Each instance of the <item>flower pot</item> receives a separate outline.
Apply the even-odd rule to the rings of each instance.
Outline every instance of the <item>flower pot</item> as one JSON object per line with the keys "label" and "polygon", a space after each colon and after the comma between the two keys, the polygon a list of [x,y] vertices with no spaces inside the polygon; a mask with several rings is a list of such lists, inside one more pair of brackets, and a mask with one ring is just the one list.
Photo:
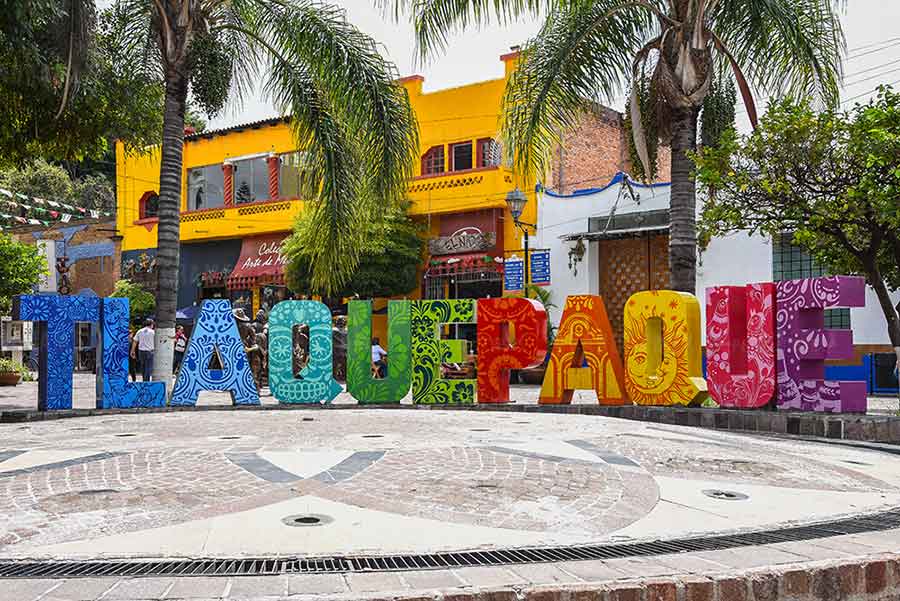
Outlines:
{"label": "flower pot", "polygon": [[18,384],[21,380],[21,374],[16,371],[14,372],[0,372],[0,386],[14,386]]}

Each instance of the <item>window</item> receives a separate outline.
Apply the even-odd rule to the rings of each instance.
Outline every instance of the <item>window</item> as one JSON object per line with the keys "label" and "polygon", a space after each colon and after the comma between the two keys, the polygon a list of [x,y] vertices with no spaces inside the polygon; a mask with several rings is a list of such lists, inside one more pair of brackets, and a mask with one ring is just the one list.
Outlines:
{"label": "window", "polygon": [[473,169],[473,149],[471,141],[462,143],[451,145],[451,171],[458,171]]}
{"label": "window", "polygon": [[478,139],[477,154],[477,166],[480,168],[495,167],[500,165],[502,161],[502,149],[500,145],[496,140],[490,138]]}
{"label": "window", "polygon": [[157,193],[153,191],[149,191],[144,193],[139,202],[139,219],[158,218],[159,201],[159,197]]}
{"label": "window", "polygon": [[187,206],[188,210],[196,210],[220,207],[224,205],[224,176],[221,164],[216,164],[187,170],[188,184],[188,197]]}
{"label": "window", "polygon": [[442,173],[445,171],[444,166],[444,146],[436,146],[431,148],[430,148],[422,158],[422,175],[430,175]]}
{"label": "window", "polygon": [[260,201],[269,200],[268,173],[268,167],[265,155],[258,157],[233,162],[234,170],[234,204],[243,204]]}
{"label": "window", "polygon": [[[811,278],[829,275],[823,268],[816,263],[806,250],[792,243],[793,234],[783,234],[773,241],[773,281],[779,281],[806,278]],[[850,308],[845,308],[825,310],[824,328],[841,329],[850,329]]]}
{"label": "window", "polygon": [[303,182],[304,174],[308,173],[312,158],[311,154],[306,151],[299,151],[284,154],[280,156],[279,179],[279,198],[309,198],[313,196],[305,186],[309,186],[311,182]]}

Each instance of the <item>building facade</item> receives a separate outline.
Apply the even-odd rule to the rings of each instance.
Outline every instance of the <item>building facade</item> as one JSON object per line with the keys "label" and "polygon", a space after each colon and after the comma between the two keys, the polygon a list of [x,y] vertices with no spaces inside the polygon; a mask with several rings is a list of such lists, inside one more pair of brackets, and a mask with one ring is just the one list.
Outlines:
{"label": "building facade", "polygon": [[[407,298],[479,298],[503,295],[504,257],[521,251],[523,233],[514,225],[505,197],[518,187],[528,199],[520,221],[534,224],[536,219],[535,181],[518,181],[503,160],[498,135],[504,89],[518,54],[503,55],[504,77],[434,92],[424,90],[424,77],[414,76],[402,79],[418,121],[421,153],[408,189],[411,216],[425,223],[428,236],[427,256],[423,257],[420,286],[408,292]],[[299,176],[305,154],[296,147],[287,120],[279,118],[213,131],[186,135],[184,145],[178,306],[180,319],[190,320],[203,298],[226,298],[253,313],[291,295],[284,282],[284,261],[279,251],[304,203],[299,194]],[[121,236],[122,276],[155,288],[155,259],[158,227],[159,149],[137,156],[126,155],[121,145],[117,149],[117,229]],[[384,300],[376,305],[375,332],[382,330],[386,316],[378,314]]]}
{"label": "building facade", "polygon": [[[540,194],[538,243],[550,248],[555,290],[559,290],[558,302],[569,294],[599,294],[604,298],[620,352],[622,348],[622,320],[625,302],[634,292],[667,288],[669,281],[668,243],[670,184],[641,185],[620,172],[603,186],[562,194],[547,190]],[[775,240],[743,233],[735,233],[726,237],[714,238],[700,255],[697,267],[697,291],[705,324],[705,290],[709,287],[816,277],[826,274],[804,250],[792,244],[790,235]],[[855,357],[846,361],[828,363],[827,372],[829,378],[867,381],[870,393],[897,394],[897,380],[892,373],[895,358],[888,336],[885,321],[874,292],[867,286],[865,307],[826,311],[825,327],[853,330]],[[900,290],[892,294],[893,303],[900,301]],[[551,312],[551,319],[557,324],[560,315]]]}

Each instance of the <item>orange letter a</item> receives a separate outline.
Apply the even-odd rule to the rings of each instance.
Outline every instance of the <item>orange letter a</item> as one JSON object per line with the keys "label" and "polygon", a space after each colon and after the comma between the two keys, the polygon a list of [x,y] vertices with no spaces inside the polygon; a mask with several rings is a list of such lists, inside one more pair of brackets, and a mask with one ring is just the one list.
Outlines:
{"label": "orange letter a", "polygon": [[540,404],[570,404],[574,390],[595,390],[600,405],[622,405],[627,401],[624,385],[623,365],[615,344],[612,330],[604,303],[599,295],[575,295],[567,298],[562,317],[545,375],[540,395]]}

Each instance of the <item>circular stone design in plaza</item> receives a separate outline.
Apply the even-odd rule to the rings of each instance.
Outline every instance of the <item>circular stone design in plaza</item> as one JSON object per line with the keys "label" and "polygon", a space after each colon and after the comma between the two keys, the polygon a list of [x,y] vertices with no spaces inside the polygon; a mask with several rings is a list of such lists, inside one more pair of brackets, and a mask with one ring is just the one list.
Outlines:
{"label": "circular stone design in plaza", "polygon": [[[24,450],[11,459],[0,488],[0,558],[203,557],[425,553],[537,546],[581,545],[621,540],[661,539],[820,521],[900,504],[900,457],[853,448],[591,416],[534,412],[525,418],[492,412],[347,409],[317,412],[310,428],[294,410],[269,410],[179,412],[179,419],[156,413],[127,415],[108,423],[98,416],[80,418],[91,435],[76,436],[64,420],[44,421],[25,431],[0,423],[3,448]],[[739,503],[713,501],[738,491],[753,491]],[[721,491],[710,499],[700,491]],[[95,444],[104,437],[115,445]]]}

